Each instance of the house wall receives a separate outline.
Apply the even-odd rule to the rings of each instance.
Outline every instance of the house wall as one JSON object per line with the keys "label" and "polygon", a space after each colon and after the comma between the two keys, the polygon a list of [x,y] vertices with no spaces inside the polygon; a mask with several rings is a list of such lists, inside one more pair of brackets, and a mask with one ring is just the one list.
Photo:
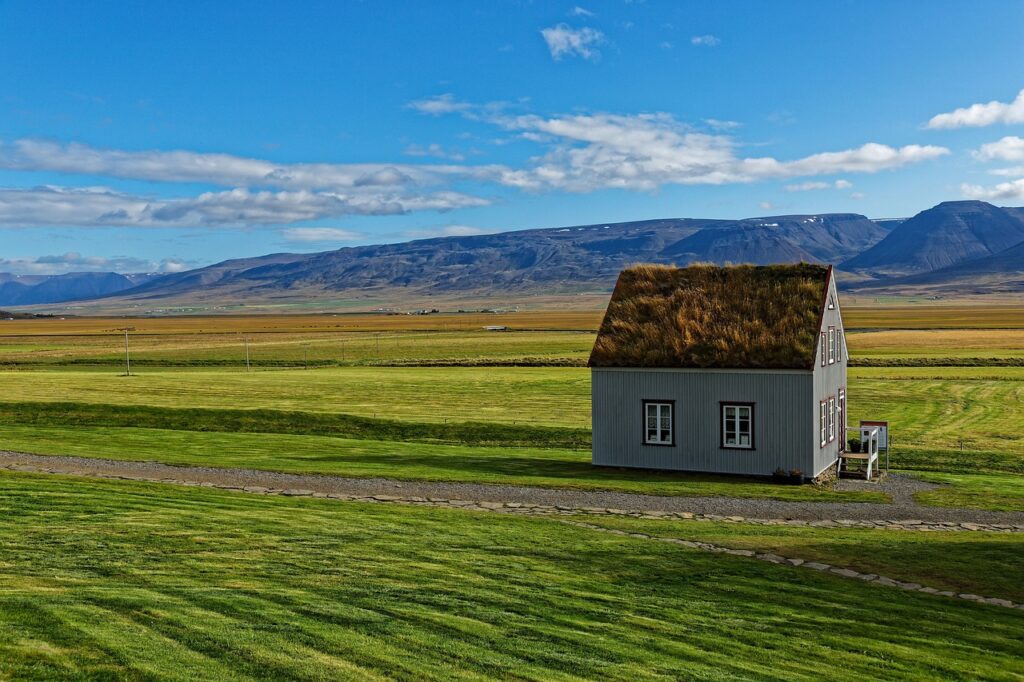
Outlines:
{"label": "house wall", "polygon": [[[762,370],[652,369],[592,368],[593,461],[594,465],[760,475],[770,475],[779,467],[787,471],[797,469],[810,476],[817,443],[807,438],[808,424],[818,419],[807,407],[812,404],[813,376],[812,371],[790,370],[774,371]],[[754,402],[754,450],[721,448],[720,401]],[[660,446],[644,444],[644,424],[642,406],[644,400],[675,400],[674,445]]]}
{"label": "house wall", "polygon": [[[839,389],[847,387],[847,373],[848,357],[839,301],[834,279],[830,278],[828,295],[835,301],[835,309],[829,310],[827,306],[827,298],[822,320],[821,331],[825,332],[826,356],[824,367],[822,361],[821,333],[816,351],[813,375],[813,399],[808,409],[814,455],[813,475],[817,475],[836,462],[840,448],[846,437],[845,431],[837,416],[835,440],[821,447],[819,432],[819,402],[834,396],[838,403]],[[834,327],[837,332],[837,357],[835,363],[828,363],[827,345],[829,327]],[[848,387],[846,391],[847,413],[849,409],[849,392]]]}

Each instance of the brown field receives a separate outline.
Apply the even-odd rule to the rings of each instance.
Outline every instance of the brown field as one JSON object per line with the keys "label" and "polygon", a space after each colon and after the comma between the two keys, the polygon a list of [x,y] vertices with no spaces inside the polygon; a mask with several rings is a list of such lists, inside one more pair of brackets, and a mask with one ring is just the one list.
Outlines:
{"label": "brown field", "polygon": [[843,312],[844,322],[847,329],[1011,329],[1024,329],[1024,305],[961,304],[957,305],[858,305],[844,299]]}
{"label": "brown field", "polygon": [[486,326],[501,325],[517,330],[552,330],[585,331],[596,330],[604,311],[544,311],[509,313],[448,313],[429,315],[343,314],[304,315],[242,315],[151,317],[66,317],[8,320],[0,321],[0,336],[97,335],[113,334],[126,327],[133,327],[132,335],[148,335],[226,334],[367,332],[382,331],[455,331],[478,330]]}

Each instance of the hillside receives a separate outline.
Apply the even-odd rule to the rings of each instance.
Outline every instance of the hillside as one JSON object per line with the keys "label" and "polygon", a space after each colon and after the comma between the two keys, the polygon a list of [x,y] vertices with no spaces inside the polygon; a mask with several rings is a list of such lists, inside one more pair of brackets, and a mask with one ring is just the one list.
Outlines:
{"label": "hillside", "polygon": [[127,290],[153,278],[156,275],[81,272],[49,276],[18,276],[7,273],[0,273],[0,305],[17,306],[55,303],[100,297]]}
{"label": "hillside", "polygon": [[153,277],[134,287],[128,277],[111,273],[92,273],[41,278],[0,278],[0,305],[26,305],[90,299],[89,306],[158,310],[196,305],[296,305],[347,301],[346,305],[416,307],[434,300],[469,302],[500,299],[511,304],[527,297],[606,296],[622,268],[640,262],[683,265],[694,262],[735,263],[839,263],[844,287],[902,294],[1002,293],[1023,290],[1024,255],[1018,245],[1024,241],[1024,209],[1000,208],[981,202],[946,202],[906,219],[871,220],[858,214],[785,215],[735,220],[701,219],[664,219],[531,230],[484,235],[425,239],[401,243],[361,246],[308,254],[283,253],[227,261],[191,271]]}
{"label": "hillside", "polygon": [[863,271],[877,275],[896,276],[934,271],[958,264],[995,255],[1024,241],[1024,214],[1016,209],[1004,209],[979,201],[957,201],[942,203],[899,224],[883,239],[857,256],[842,263],[840,267],[845,270]]}
{"label": "hillside", "polygon": [[161,277],[118,295],[135,302],[311,299],[342,294],[362,297],[403,295],[440,296],[495,293],[520,295],[609,291],[620,269],[634,262],[650,262],[684,264],[697,261],[732,262],[832,262],[849,257],[886,236],[886,229],[855,213],[771,217],[737,220],[667,219],[532,230],[475,236],[435,238],[395,244],[352,247],[314,254],[276,254],[264,257],[229,261],[205,268]]}

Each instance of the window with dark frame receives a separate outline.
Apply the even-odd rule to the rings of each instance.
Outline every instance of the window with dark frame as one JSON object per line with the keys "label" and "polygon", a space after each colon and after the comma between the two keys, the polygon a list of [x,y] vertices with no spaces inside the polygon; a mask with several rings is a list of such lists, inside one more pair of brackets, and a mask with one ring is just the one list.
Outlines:
{"label": "window with dark frame", "polygon": [[673,445],[673,411],[674,403],[670,401],[643,401],[644,419],[644,443],[650,445]]}
{"label": "window with dark frame", "polygon": [[721,403],[721,447],[729,449],[754,449],[754,406],[750,403]]}
{"label": "window with dark frame", "polygon": [[820,447],[825,447],[827,443],[827,401],[821,401],[819,407],[819,420],[820,442]]}
{"label": "window with dark frame", "polygon": [[835,408],[836,404],[834,397],[829,397],[828,402],[828,442],[834,442],[836,435],[836,412]]}

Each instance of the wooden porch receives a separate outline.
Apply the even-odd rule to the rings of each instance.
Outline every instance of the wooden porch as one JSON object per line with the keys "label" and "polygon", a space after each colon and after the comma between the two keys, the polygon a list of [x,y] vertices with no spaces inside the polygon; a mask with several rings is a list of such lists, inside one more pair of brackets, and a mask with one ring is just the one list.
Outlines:
{"label": "wooden porch", "polygon": [[[837,467],[837,475],[842,476],[862,475],[866,480],[870,480],[881,473],[878,463],[880,446],[880,427],[872,425],[865,425],[858,427],[845,427],[846,434],[856,433],[860,436],[861,452],[849,452],[844,443],[840,452]],[[888,463],[886,463],[886,472],[888,469]]]}

